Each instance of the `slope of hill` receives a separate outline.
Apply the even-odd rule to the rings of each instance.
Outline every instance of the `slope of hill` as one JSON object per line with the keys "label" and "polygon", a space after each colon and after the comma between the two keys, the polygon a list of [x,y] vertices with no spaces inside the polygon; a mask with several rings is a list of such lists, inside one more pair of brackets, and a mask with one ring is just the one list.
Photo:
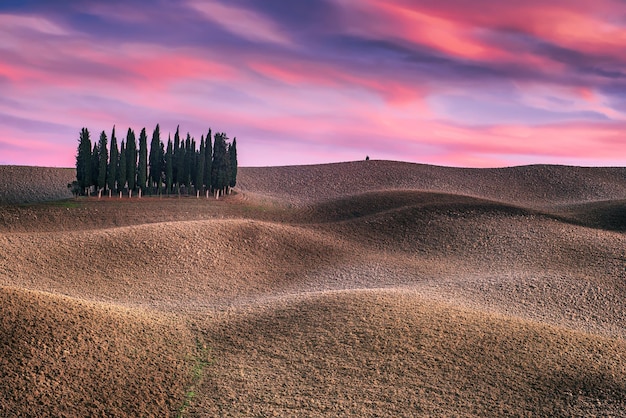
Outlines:
{"label": "slope of hill", "polygon": [[0,305],[2,309],[0,320],[0,416],[147,416],[174,415],[184,402],[185,389],[192,384],[188,364],[196,349],[195,343],[189,331],[177,326],[166,318],[149,313],[124,309],[111,305],[95,304],[52,294],[0,286]]}
{"label": "slope of hill", "polygon": [[430,302],[407,290],[325,292],[217,321],[217,329],[210,332],[216,357],[220,359],[208,381],[202,400],[194,411],[203,416],[446,416],[623,416],[626,403],[626,365],[623,359],[626,343],[622,340],[613,340],[523,321],[461,309],[448,305]]}
{"label": "slope of hill", "polygon": [[75,169],[53,168],[18,166],[0,166],[0,205],[5,204],[14,204],[29,203],[70,198],[72,195],[67,185],[75,180]]}
{"label": "slope of hill", "polygon": [[[50,199],[56,192],[20,195],[20,190],[7,191],[0,209],[0,300],[4,311],[0,324],[1,405],[13,415],[306,416],[626,416],[626,312],[622,307],[626,296],[626,169],[534,166],[499,169],[458,169],[383,161],[362,162],[296,167],[241,168],[238,192],[221,200],[187,198],[81,199],[23,205],[6,204]],[[21,176],[33,179],[32,190],[60,190],[66,182],[67,169],[41,177],[35,169]]]}
{"label": "slope of hill", "polygon": [[541,165],[491,169],[474,169],[443,167],[400,162],[371,160],[343,163],[303,166],[242,168],[238,178],[240,190],[260,193],[297,204],[303,204],[338,198],[371,191],[394,189],[419,190],[466,195],[510,203],[538,206],[568,203],[620,199],[626,199],[626,168],[595,168]]}

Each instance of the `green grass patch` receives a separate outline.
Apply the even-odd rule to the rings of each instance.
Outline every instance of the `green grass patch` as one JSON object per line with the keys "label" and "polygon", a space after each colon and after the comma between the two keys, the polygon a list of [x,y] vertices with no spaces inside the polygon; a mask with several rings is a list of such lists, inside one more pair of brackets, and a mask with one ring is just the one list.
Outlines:
{"label": "green grass patch", "polygon": [[77,200],[73,199],[64,199],[62,200],[43,201],[37,202],[33,202],[21,203],[14,205],[21,208],[27,208],[50,207],[75,208],[81,207],[81,203]]}
{"label": "green grass patch", "polygon": [[197,395],[196,388],[203,382],[206,367],[211,364],[210,353],[210,349],[203,343],[199,339],[196,342],[196,351],[191,359],[194,363],[191,372],[191,384],[187,389],[185,395],[185,399],[179,410],[178,408],[177,418],[182,418],[186,416],[189,409]]}

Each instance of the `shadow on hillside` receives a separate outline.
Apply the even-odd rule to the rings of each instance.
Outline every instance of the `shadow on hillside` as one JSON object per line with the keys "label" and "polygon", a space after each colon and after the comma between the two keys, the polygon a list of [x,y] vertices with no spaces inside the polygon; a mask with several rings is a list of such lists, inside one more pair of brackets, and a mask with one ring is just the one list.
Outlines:
{"label": "shadow on hillside", "polygon": [[397,190],[365,193],[319,203],[311,206],[296,215],[295,221],[305,223],[333,223],[359,220],[402,212],[411,213],[415,221],[435,215],[447,215],[450,219],[461,218],[466,219],[480,215],[507,216],[538,216],[577,226],[616,232],[626,232],[626,201],[609,201],[588,203],[569,206],[555,212],[549,212],[463,195],[415,191]]}
{"label": "shadow on hillside", "polygon": [[569,208],[569,210],[556,217],[566,222],[581,226],[615,232],[626,232],[626,201],[622,200],[618,201],[608,201],[588,203]]}

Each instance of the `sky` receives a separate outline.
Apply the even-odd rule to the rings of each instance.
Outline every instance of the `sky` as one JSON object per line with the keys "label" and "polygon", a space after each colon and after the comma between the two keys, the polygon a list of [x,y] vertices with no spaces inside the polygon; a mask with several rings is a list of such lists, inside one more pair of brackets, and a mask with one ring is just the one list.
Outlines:
{"label": "sky", "polygon": [[164,143],[180,124],[181,134],[190,133],[197,141],[211,129],[237,139],[239,166],[261,166],[313,164],[373,158],[462,167],[496,167],[532,164],[558,164],[592,166],[626,166],[626,0],[412,0],[132,0],[80,1],[0,0],[0,164],[74,167],[80,129],[87,126],[94,140],[115,126],[119,143],[130,126],[137,134],[145,126],[149,136],[158,122]]}

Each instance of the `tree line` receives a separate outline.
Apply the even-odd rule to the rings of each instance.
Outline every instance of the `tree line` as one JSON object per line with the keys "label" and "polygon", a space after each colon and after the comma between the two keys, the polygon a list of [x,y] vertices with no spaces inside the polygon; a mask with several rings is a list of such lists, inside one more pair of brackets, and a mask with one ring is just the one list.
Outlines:
{"label": "tree line", "polygon": [[134,130],[129,128],[125,137],[118,149],[115,126],[111,132],[110,147],[106,131],[101,132],[99,140],[92,143],[89,130],[83,127],[80,133],[76,159],[76,181],[69,185],[75,195],[89,195],[96,193],[100,196],[107,191],[110,197],[113,193],[131,196],[135,193],[140,197],[147,194],[157,195],[177,193],[196,194],[197,198],[202,194],[213,194],[216,198],[227,193],[236,185],[237,173],[237,160],[236,137],[230,142],[225,132],[215,133],[214,139],[210,128],[206,136],[202,135],[198,149],[196,141],[188,132],[185,140],[181,139],[178,126],[173,141],[169,135],[166,146],[160,138],[160,128],[158,123],[153,132],[149,148],[146,128],[141,129],[138,145]]}

